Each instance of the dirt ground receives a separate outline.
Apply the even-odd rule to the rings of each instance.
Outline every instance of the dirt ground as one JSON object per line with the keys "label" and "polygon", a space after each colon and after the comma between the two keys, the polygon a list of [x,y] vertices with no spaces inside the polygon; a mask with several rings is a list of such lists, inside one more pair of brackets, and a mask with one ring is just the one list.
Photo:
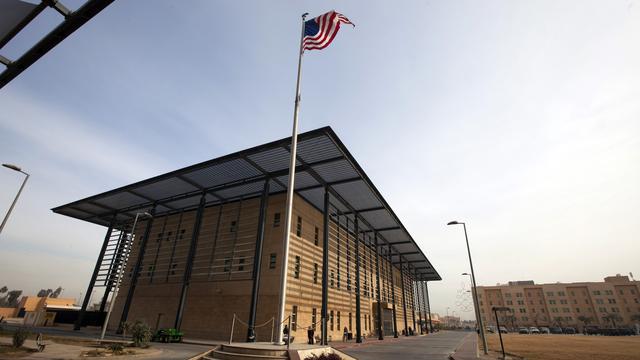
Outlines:
{"label": "dirt ground", "polygon": [[[586,359],[593,360],[640,360],[640,336],[595,336],[573,335],[539,335],[503,334],[503,340],[506,353],[515,355],[530,360],[582,360]],[[489,349],[500,352],[500,342],[497,334],[488,334],[487,338]]]}

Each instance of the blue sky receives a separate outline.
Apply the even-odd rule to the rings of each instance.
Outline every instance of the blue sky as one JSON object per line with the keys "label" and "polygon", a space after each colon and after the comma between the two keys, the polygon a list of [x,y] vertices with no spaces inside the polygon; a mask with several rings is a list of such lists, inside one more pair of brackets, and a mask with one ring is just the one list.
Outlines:
{"label": "blue sky", "polygon": [[[445,279],[431,285],[432,309],[443,314],[466,280],[459,274],[468,270],[462,229],[444,225],[451,220],[467,221],[479,285],[530,279],[540,282],[601,280],[604,276],[631,271],[639,275],[637,229],[640,206],[640,3],[636,1],[411,1],[401,2],[325,1],[233,2],[117,1],[0,91],[0,161],[19,164],[33,176],[0,239],[0,283],[30,291],[63,285],[66,296],[75,297],[85,290],[105,229],[51,213],[49,208],[138,180],[290,135],[301,12],[319,15],[333,8],[351,18],[357,28],[343,27],[330,48],[304,56],[300,131],[331,125],[335,129]],[[62,19],[51,9],[0,52],[13,59]],[[0,214],[4,214],[20,184],[20,175],[4,168],[0,173]],[[83,1],[64,2],[73,9]],[[457,312],[470,319],[472,312]]]}

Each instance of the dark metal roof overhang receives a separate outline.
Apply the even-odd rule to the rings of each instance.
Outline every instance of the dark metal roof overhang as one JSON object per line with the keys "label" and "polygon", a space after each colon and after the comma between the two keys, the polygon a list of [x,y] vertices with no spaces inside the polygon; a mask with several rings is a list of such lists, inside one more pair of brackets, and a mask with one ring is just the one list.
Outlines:
{"label": "dark metal roof overhang", "polygon": [[[266,180],[270,182],[270,195],[285,192],[288,181],[288,164],[290,156],[290,137],[210,160],[54,208],[54,212],[108,227],[114,218],[118,222],[130,222],[136,213],[156,205],[156,214],[161,215],[197,207],[204,191],[208,205],[261,195]],[[383,197],[331,128],[325,127],[298,135],[298,144],[295,189],[296,193],[318,209],[324,211],[324,188],[328,188],[331,198],[331,204],[343,218],[359,218],[359,231],[364,234],[377,233],[383,245],[392,247],[392,262],[399,263],[401,257],[417,280],[442,280],[437,272]]]}

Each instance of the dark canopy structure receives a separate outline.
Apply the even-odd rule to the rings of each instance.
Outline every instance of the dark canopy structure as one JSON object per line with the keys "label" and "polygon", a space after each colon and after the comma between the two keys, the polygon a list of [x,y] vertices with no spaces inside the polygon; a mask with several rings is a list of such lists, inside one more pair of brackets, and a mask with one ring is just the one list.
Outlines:
{"label": "dark canopy structure", "polygon": [[[288,166],[291,137],[283,139],[210,160],[54,208],[53,212],[108,227],[114,218],[121,223],[131,222],[137,212],[149,210],[153,205],[157,216],[197,207],[204,190],[208,205],[261,195],[266,181],[270,182],[269,191],[271,195],[285,192],[288,181]],[[442,280],[440,276],[381,194],[335,133],[329,126],[298,135],[298,146],[295,185],[296,193],[324,213],[324,199],[325,189],[329,192],[333,206],[343,218],[359,219],[360,232],[375,232],[385,245],[391,245],[394,264],[402,261],[411,265],[418,281]]]}

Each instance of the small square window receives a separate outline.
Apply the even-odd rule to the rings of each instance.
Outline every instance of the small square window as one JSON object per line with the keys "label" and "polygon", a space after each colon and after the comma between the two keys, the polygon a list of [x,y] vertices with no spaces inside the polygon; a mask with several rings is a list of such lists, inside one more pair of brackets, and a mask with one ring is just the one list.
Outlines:
{"label": "small square window", "polygon": [[297,218],[296,235],[299,237],[301,237],[302,233],[302,219],[299,215]]}
{"label": "small square window", "polygon": [[223,271],[225,272],[229,272],[231,269],[231,267],[232,259],[228,257],[224,259],[224,267]]}
{"label": "small square window", "polygon": [[239,265],[238,266],[238,271],[244,271],[244,266],[245,260],[244,258],[240,258],[238,261]]}
{"label": "small square window", "polygon": [[319,229],[316,225],[315,229],[314,238],[314,242],[315,246],[318,246],[319,244]]}
{"label": "small square window", "polygon": [[281,215],[279,212],[274,214],[273,225],[273,227],[279,227],[281,222]]}
{"label": "small square window", "polygon": [[237,228],[237,223],[236,221],[232,221],[230,227],[230,231],[231,233],[236,232]]}
{"label": "small square window", "polygon": [[275,269],[276,265],[276,253],[271,253],[270,256],[269,265],[269,269]]}

